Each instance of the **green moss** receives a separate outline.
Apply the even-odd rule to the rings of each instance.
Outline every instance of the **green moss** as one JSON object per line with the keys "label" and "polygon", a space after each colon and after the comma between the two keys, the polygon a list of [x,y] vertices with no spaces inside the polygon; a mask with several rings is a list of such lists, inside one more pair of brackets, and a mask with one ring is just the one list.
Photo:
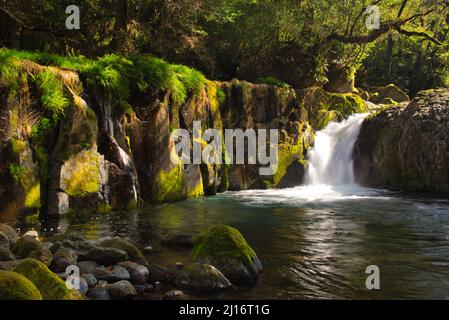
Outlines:
{"label": "green moss", "polygon": [[28,237],[22,237],[17,240],[17,241],[15,245],[13,246],[11,250],[14,254],[20,258],[26,258],[32,251],[39,250],[42,248],[42,244],[36,239]]}
{"label": "green moss", "polygon": [[161,170],[157,179],[157,192],[155,197],[155,201],[159,203],[169,201],[174,201],[178,200],[182,198],[184,182],[183,179],[182,164],[180,163],[175,167],[168,171]]}
{"label": "green moss", "polygon": [[8,165],[8,170],[10,175],[17,184],[20,183],[21,176],[23,171],[20,165],[19,165],[15,163],[12,163]]}
{"label": "green moss", "polygon": [[86,196],[87,195],[98,192],[99,188],[99,158],[98,153],[93,149],[88,150],[84,150],[71,158],[64,164],[63,169],[65,173],[62,179],[62,185],[64,190],[69,196],[76,197]]}
{"label": "green moss", "polygon": [[127,253],[130,260],[140,264],[147,265],[147,262],[141,251],[141,250],[131,243],[121,238],[117,237],[112,239],[106,240],[100,244],[103,247],[107,247],[119,249],[124,251]]}
{"label": "green moss", "polygon": [[42,297],[39,291],[36,287],[32,282],[22,275],[18,273],[9,271],[4,271],[0,270],[0,300],[42,300]]}
{"label": "green moss", "polygon": [[68,289],[64,281],[59,278],[59,276],[49,270],[45,264],[35,259],[30,258],[24,260],[17,266],[13,270],[13,271],[21,274],[30,280],[39,290],[44,300],[81,300],[83,299],[81,295],[78,291]]}
{"label": "green moss", "polygon": [[245,266],[251,268],[255,258],[256,254],[246,241],[238,230],[226,225],[219,225],[207,229],[194,239],[194,245],[192,253],[192,261],[201,261],[202,258],[209,257],[213,259],[230,259],[242,261]]}
{"label": "green moss", "polygon": [[281,88],[288,89],[292,87],[288,84],[279,80],[274,77],[262,77],[257,79],[256,79],[255,83],[260,84],[264,84],[276,86]]}
{"label": "green moss", "polygon": [[26,190],[26,195],[25,206],[28,208],[40,208],[40,185],[39,183],[35,183],[29,190]]}
{"label": "green moss", "polygon": [[199,197],[204,195],[204,192],[202,178],[201,178],[199,183],[198,183],[192,188],[188,190],[187,191],[187,198],[192,198]]}

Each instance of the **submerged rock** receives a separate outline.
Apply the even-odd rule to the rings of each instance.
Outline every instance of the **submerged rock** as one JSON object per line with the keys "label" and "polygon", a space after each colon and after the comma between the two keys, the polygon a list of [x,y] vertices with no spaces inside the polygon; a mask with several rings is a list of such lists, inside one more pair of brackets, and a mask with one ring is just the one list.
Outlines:
{"label": "submerged rock", "polygon": [[253,249],[249,245],[238,230],[229,226],[224,225],[220,225],[211,228],[205,231],[195,238],[192,256],[193,260],[199,263],[212,265],[224,274],[233,284],[242,285],[246,285],[255,283],[263,269],[260,261]]}
{"label": "submerged rock", "polygon": [[19,273],[7,271],[0,271],[0,300],[42,300],[41,294],[34,284],[28,279]]}
{"label": "submerged rock", "polygon": [[163,246],[170,247],[175,247],[192,248],[193,246],[193,238],[191,235],[181,234],[172,234],[174,235],[169,235],[162,240],[161,243]]}
{"label": "submerged rock", "polygon": [[214,266],[205,264],[194,263],[194,264],[188,266],[184,269],[177,275],[175,280],[175,284],[181,288],[201,293],[214,293],[224,291],[232,288],[231,282],[218,270]]}

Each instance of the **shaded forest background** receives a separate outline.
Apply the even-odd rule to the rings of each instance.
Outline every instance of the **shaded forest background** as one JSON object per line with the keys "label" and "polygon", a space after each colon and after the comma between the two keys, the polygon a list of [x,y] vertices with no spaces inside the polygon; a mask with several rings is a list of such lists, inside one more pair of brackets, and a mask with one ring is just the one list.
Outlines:
{"label": "shaded forest background", "polygon": [[[262,77],[272,77],[295,87],[305,87],[325,84],[329,73],[333,68],[357,73],[357,85],[363,87],[384,85],[392,82],[397,84],[413,95],[419,90],[447,86],[449,81],[449,0],[206,0],[0,0],[0,46],[24,50],[35,50],[68,55],[94,57],[110,53],[125,55],[148,53],[161,57],[171,62],[195,67],[211,79],[226,80],[236,78],[254,81]],[[68,30],[65,26],[67,15],[64,8],[73,4],[79,6],[81,13],[81,30]],[[378,5],[381,11],[381,29],[367,30],[365,10],[370,5]]]}

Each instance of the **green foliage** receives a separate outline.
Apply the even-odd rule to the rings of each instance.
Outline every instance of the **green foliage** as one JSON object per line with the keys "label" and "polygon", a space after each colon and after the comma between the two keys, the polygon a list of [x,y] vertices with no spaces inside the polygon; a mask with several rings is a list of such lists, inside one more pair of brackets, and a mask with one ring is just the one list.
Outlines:
{"label": "green foliage", "polygon": [[13,163],[12,163],[8,165],[9,175],[10,173],[10,175],[16,183],[20,183],[21,176],[22,172],[22,169],[19,164]]}
{"label": "green foliage", "polygon": [[287,89],[291,87],[290,85],[277,79],[274,77],[264,77],[266,78],[261,77],[261,78],[256,79],[255,83],[260,84],[264,84],[276,86],[282,88]]}
{"label": "green foliage", "polygon": [[7,54],[7,50],[0,49],[0,86],[10,87],[12,89],[16,88],[18,83],[19,73],[18,69],[17,60]]}
{"label": "green foliage", "polygon": [[65,108],[69,105],[69,100],[65,97],[63,87],[63,83],[50,71],[46,70],[39,73],[33,77],[34,80],[37,85],[41,95],[41,102],[44,109],[49,112],[53,120],[55,121],[64,115]]}

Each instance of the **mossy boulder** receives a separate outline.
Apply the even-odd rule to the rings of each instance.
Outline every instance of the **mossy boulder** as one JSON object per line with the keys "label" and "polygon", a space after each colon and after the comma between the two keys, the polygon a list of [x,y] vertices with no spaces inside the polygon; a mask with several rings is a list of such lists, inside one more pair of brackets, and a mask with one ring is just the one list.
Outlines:
{"label": "mossy boulder", "polygon": [[82,300],[83,298],[79,291],[68,289],[65,282],[57,275],[49,270],[45,264],[35,259],[29,258],[24,260],[11,271],[19,273],[29,279],[39,290],[44,300]]}
{"label": "mossy boulder", "polygon": [[380,104],[392,104],[391,101],[398,103],[405,102],[409,102],[410,100],[409,96],[394,84],[390,84],[390,85],[377,89],[372,96],[371,96],[369,101],[373,103]]}
{"label": "mossy boulder", "polygon": [[324,89],[330,92],[337,93],[352,93],[356,87],[354,87],[355,81],[355,68],[351,67],[334,64],[329,67],[329,70],[327,75],[328,79],[328,83],[324,87]]}
{"label": "mossy boulder", "polygon": [[30,253],[34,251],[38,251],[43,249],[43,245],[40,241],[33,237],[28,235],[23,236],[17,240],[16,244],[12,247],[12,252],[20,258],[24,258],[28,257]]}
{"label": "mossy boulder", "polygon": [[106,240],[100,244],[100,246],[108,248],[112,248],[119,249],[124,251],[128,254],[129,260],[130,260],[139,264],[145,265],[149,264],[140,249],[130,242],[119,237],[114,237],[116,238]]}
{"label": "mossy boulder", "polygon": [[262,265],[256,254],[238,230],[229,226],[223,225],[219,225],[208,229],[195,238],[192,256],[193,261],[203,264],[208,264],[212,265],[222,272],[233,284],[242,285],[252,284],[256,282],[260,273],[262,272]]}
{"label": "mossy boulder", "polygon": [[24,276],[18,273],[9,271],[0,271],[0,300],[43,300],[40,292],[32,282]]}

